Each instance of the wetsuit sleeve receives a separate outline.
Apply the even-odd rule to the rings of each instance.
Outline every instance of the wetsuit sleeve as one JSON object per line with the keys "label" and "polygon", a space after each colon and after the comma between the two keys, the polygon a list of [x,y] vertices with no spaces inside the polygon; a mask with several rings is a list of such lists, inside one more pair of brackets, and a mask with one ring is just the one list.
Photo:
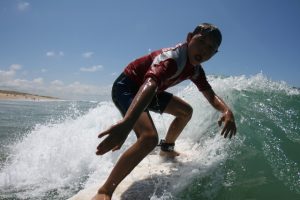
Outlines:
{"label": "wetsuit sleeve", "polygon": [[167,59],[165,60],[160,62],[156,64],[152,64],[148,71],[146,73],[144,79],[145,77],[145,80],[149,77],[153,78],[157,83],[159,88],[161,86],[176,73],[177,69],[177,65],[175,60],[173,59]]}
{"label": "wetsuit sleeve", "polygon": [[191,80],[197,87],[199,91],[203,91],[211,89],[211,85],[208,82],[204,71],[200,65],[196,72],[194,76],[191,79]]}

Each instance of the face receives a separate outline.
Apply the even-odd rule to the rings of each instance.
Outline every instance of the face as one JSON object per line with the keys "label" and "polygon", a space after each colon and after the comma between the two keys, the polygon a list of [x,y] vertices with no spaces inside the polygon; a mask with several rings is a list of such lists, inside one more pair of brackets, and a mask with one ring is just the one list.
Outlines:
{"label": "face", "polygon": [[214,38],[209,35],[205,36],[200,35],[202,34],[197,34],[193,36],[190,34],[189,34],[187,39],[188,49],[188,55],[190,63],[195,66],[208,60],[217,52],[218,46],[214,39]]}

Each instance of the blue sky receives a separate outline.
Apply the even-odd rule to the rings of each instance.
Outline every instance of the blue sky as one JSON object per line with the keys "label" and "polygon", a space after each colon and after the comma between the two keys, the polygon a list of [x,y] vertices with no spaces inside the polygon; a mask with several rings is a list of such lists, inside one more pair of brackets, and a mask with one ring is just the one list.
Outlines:
{"label": "blue sky", "polygon": [[293,86],[300,87],[300,56],[298,48],[300,44],[300,0],[274,0],[270,1],[252,0],[208,0],[204,1],[154,0],[149,1],[141,0],[71,0],[54,1],[24,0],[0,0],[0,89],[12,89],[70,98],[92,98],[102,93],[109,93],[108,89],[116,77],[129,62],[153,50],[173,46],[180,42],[184,42],[188,32],[193,30],[196,25],[205,22],[213,23],[221,29],[223,36],[223,41],[218,54],[211,60],[203,64],[206,74],[233,76],[245,75],[250,76],[261,72],[273,81],[284,81]]}

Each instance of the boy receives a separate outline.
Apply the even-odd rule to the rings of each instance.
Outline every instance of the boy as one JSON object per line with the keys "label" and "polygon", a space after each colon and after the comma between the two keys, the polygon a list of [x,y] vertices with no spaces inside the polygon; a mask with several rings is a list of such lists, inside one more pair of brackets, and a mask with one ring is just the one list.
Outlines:
{"label": "boy", "polygon": [[137,140],[119,159],[105,183],[98,191],[93,200],[110,200],[113,193],[118,184],[128,175],[141,160],[157,146],[158,142],[158,135],[150,115],[149,110],[161,113],[166,113],[176,116],[169,128],[165,139],[160,142],[161,149],[160,154],[162,156],[174,157],[180,154],[174,150],[175,141],[190,119],[192,115],[193,109],[188,103],[164,90],[171,86],[175,85],[184,80],[189,79],[194,83],[214,108],[224,113],[218,122],[220,127],[223,121],[225,124],[221,132],[222,135],[231,137],[236,134],[236,127],[233,114],[230,109],[221,98],[216,95],[207,81],[203,70],[200,64],[210,59],[217,51],[221,43],[222,37],[218,28],[211,24],[203,23],[195,28],[192,33],[188,33],[186,43],[177,45],[175,48],[171,48],[159,50],[138,59],[129,64],[115,82],[112,89],[112,99],[124,117],[121,121],[111,127],[107,130],[99,134],[99,138],[108,135],[97,147],[96,155],[102,155],[111,150],[114,151],[120,149],[125,140],[132,129],[136,132]]}

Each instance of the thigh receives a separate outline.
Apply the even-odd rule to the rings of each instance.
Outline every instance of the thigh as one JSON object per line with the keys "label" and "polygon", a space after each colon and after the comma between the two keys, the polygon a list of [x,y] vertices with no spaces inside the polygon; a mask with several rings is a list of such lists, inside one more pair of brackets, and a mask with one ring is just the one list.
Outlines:
{"label": "thigh", "polygon": [[143,134],[154,135],[152,136],[157,136],[157,131],[154,124],[152,119],[149,113],[149,111],[144,111],[146,112],[142,112],[142,113],[136,122],[133,129],[136,134],[137,138],[141,137]]}
{"label": "thigh", "polygon": [[177,116],[188,115],[192,113],[193,110],[191,106],[186,102],[182,99],[178,97],[173,95],[171,99],[165,109],[164,112],[165,113],[172,114],[170,115]]}

